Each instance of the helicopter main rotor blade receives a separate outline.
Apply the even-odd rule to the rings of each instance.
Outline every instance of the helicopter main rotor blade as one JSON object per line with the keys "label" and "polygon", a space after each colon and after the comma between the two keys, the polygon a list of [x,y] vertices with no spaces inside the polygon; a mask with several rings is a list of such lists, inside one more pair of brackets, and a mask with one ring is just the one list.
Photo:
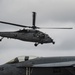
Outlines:
{"label": "helicopter main rotor blade", "polygon": [[27,28],[40,29],[74,29],[71,27],[61,27],[57,28],[55,27],[36,27],[35,25],[33,26],[26,26],[18,24],[8,22],[2,21],[0,21],[0,23],[11,25],[16,26]]}
{"label": "helicopter main rotor blade", "polygon": [[28,28],[32,28],[30,26],[26,26],[18,24],[8,22],[2,21],[0,21],[0,23],[11,25],[16,26],[23,27],[27,28],[26,27]]}
{"label": "helicopter main rotor blade", "polygon": [[32,19],[33,17],[32,26],[33,24],[32,28],[35,29],[36,28],[35,24],[36,18],[36,12],[32,12],[33,14],[33,16]]}
{"label": "helicopter main rotor blade", "polygon": [[54,27],[36,27],[36,29],[74,29],[71,27],[58,27],[60,28]]}

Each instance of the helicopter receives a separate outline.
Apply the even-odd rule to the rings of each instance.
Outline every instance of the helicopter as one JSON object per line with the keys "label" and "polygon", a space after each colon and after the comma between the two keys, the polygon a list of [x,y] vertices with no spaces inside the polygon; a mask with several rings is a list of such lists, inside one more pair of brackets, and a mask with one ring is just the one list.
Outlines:
{"label": "helicopter", "polygon": [[35,42],[34,46],[37,46],[38,44],[51,43],[55,44],[54,40],[47,34],[39,30],[36,29],[73,29],[71,28],[63,28],[65,27],[59,28],[50,28],[44,27],[46,28],[42,27],[38,27],[35,25],[36,17],[36,12],[32,12],[33,14],[32,26],[27,26],[13,23],[2,21],[0,21],[0,23],[5,24],[16,26],[23,27],[23,29],[21,30],[9,32],[0,32],[1,39],[0,40],[1,42],[4,37],[16,39],[24,41],[33,42]]}

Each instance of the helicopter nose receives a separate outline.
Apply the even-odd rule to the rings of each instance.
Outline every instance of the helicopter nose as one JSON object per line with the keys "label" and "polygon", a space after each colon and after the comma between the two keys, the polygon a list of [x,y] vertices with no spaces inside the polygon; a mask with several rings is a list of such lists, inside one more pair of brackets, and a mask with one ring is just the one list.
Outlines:
{"label": "helicopter nose", "polygon": [[48,38],[48,43],[52,43],[54,44],[56,43],[52,40],[54,39]]}
{"label": "helicopter nose", "polygon": [[56,43],[52,40],[54,39],[51,39],[51,43],[55,44]]}
{"label": "helicopter nose", "polygon": [[54,43],[56,42],[52,41],[53,44],[56,44]]}

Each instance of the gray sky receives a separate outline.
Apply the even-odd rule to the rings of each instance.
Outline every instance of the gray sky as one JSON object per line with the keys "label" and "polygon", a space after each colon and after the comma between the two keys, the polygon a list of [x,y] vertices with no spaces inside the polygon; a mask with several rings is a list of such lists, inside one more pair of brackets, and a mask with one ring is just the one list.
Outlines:
{"label": "gray sky", "polygon": [[[73,27],[73,29],[71,30],[52,30],[42,29],[40,30],[48,34],[53,38],[56,43],[55,45],[51,44],[38,45],[36,48],[34,45],[34,43],[27,42],[18,40],[10,39],[6,39],[6,38],[1,41],[3,42],[0,42],[0,64],[2,64],[8,61],[17,56],[27,55],[42,56],[70,56],[75,55],[75,34],[74,36],[75,30],[75,0],[0,0],[0,20],[16,23],[21,24],[28,25],[32,25],[32,13],[33,11],[37,12],[36,20],[36,24],[37,26],[48,27]],[[0,31],[12,31],[21,29],[20,27],[16,27],[2,24],[0,24]]]}

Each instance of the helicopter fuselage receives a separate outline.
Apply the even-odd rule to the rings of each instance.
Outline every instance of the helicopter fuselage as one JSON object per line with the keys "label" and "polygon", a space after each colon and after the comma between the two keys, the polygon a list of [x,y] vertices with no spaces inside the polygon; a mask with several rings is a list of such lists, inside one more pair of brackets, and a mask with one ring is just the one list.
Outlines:
{"label": "helicopter fuselage", "polygon": [[52,27],[54,28],[50,27],[51,28],[47,27],[49,28],[45,27],[38,27],[35,25],[36,19],[36,12],[32,12],[33,14],[32,19],[33,17],[32,22],[32,26],[28,26],[14,23],[2,21],[0,21],[0,23],[9,25],[14,26],[16,26],[24,28],[28,28],[30,29],[25,29],[17,31],[11,32],[0,32],[0,36],[2,37],[0,40],[0,41],[5,37],[9,38],[18,39],[24,41],[35,42],[35,44],[33,45],[37,46],[39,44],[47,43],[51,43],[55,44],[55,43],[51,37],[49,37],[49,35],[42,32],[36,29],[45,29],[43,28],[48,29],[74,29],[71,27],[67,28],[63,27],[62,28],[58,28],[54,27],[56,28]]}
{"label": "helicopter fuselage", "polygon": [[22,30],[10,32],[0,32],[0,36],[4,38],[5,37],[9,38],[18,39],[24,41],[35,42],[37,44],[49,43],[53,43],[54,45],[53,39],[48,36],[48,34],[46,34],[38,30],[28,29],[24,29]]}

